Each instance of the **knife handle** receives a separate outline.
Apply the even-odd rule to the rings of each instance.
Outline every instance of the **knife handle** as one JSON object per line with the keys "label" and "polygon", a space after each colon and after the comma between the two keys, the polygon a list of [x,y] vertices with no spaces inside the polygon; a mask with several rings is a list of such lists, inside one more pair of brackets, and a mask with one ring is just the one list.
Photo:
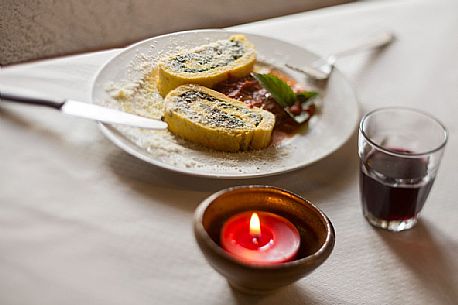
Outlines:
{"label": "knife handle", "polygon": [[20,94],[10,92],[0,91],[0,100],[2,100],[6,102],[14,102],[35,105],[49,107],[59,110],[61,109],[65,102],[64,100],[57,100],[47,99],[31,96]]}

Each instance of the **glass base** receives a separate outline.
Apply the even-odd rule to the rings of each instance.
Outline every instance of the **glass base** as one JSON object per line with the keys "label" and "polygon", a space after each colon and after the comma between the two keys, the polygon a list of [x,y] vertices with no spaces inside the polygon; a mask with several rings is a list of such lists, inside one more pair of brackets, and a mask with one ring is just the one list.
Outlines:
{"label": "glass base", "polygon": [[416,225],[417,221],[417,217],[412,218],[407,220],[386,220],[378,219],[368,212],[365,212],[364,215],[366,219],[369,223],[375,227],[388,230],[397,232],[406,230],[410,229]]}

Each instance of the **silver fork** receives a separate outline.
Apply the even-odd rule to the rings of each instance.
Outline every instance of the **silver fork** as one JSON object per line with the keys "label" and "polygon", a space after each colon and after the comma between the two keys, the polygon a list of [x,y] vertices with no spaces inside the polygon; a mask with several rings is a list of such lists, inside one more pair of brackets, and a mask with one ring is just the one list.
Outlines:
{"label": "silver fork", "polygon": [[385,47],[394,41],[395,37],[393,33],[389,32],[382,32],[359,44],[348,48],[331,55],[324,58],[321,58],[313,62],[308,66],[299,67],[293,66],[289,64],[285,64],[285,66],[295,71],[303,73],[315,80],[324,80],[328,79],[332,71],[337,58],[344,57],[368,49]]}

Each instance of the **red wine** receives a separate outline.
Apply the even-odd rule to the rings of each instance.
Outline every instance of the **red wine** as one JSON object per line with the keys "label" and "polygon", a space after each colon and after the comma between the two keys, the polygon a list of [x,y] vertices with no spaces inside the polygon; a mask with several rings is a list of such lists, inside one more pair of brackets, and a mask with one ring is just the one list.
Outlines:
{"label": "red wine", "polygon": [[[423,158],[406,158],[389,155],[385,153],[377,151],[369,154],[360,164],[360,189],[362,202],[365,212],[378,219],[390,221],[398,221],[407,220],[415,217],[422,208],[435,179],[428,177],[428,166],[427,161]],[[409,151],[401,149],[390,149],[398,152],[409,153]]]}

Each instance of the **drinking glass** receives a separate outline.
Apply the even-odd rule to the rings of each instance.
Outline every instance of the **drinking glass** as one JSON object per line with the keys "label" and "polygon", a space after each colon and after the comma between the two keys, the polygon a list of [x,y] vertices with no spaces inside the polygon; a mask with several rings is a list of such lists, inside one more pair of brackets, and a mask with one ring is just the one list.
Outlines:
{"label": "drinking glass", "polygon": [[409,108],[395,107],[377,109],[365,115],[360,123],[358,148],[360,160],[360,192],[364,216],[373,226],[394,231],[400,231],[412,228],[416,224],[418,216],[424,205],[435,179],[447,140],[447,132],[443,124],[429,114]]}

